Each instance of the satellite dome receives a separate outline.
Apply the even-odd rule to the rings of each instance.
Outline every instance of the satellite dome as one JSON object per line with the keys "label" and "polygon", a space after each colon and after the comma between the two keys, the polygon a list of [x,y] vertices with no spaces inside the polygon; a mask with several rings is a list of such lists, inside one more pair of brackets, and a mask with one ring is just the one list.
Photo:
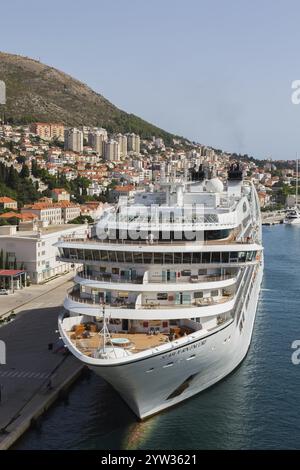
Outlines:
{"label": "satellite dome", "polygon": [[206,186],[207,191],[209,192],[216,193],[220,193],[224,191],[224,186],[221,180],[217,178],[212,178],[212,179],[207,181]]}

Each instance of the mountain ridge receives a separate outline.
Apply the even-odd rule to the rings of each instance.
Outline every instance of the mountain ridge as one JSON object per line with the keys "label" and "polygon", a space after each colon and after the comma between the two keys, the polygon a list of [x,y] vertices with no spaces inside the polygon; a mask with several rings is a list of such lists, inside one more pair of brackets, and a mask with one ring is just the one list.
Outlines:
{"label": "mountain ridge", "polygon": [[179,137],[158,127],[135,115],[122,110],[113,104],[101,94],[96,92],[87,85],[62,71],[25,56],[6,53],[0,51],[0,79],[6,83],[7,97],[7,102],[5,106],[5,117],[8,122],[19,124],[25,124],[38,121],[47,122],[60,122],[68,126],[99,126],[104,127],[110,132],[135,132],[148,139],[153,135],[164,138],[167,143],[171,143],[173,139]]}

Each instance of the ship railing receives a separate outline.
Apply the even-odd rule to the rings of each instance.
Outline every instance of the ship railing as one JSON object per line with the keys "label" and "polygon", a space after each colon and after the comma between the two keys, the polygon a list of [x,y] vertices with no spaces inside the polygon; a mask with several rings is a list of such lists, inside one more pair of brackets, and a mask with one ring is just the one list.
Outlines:
{"label": "ship railing", "polygon": [[177,277],[173,279],[163,279],[151,278],[145,279],[145,274],[150,272],[146,271],[144,275],[139,275],[133,278],[127,278],[114,275],[110,273],[105,274],[101,275],[91,274],[86,273],[84,270],[78,270],[76,275],[83,279],[94,281],[97,281],[105,283],[126,283],[143,285],[154,284],[195,284],[205,282],[214,282],[226,280],[235,278],[235,274],[222,274],[200,275],[194,275]]}

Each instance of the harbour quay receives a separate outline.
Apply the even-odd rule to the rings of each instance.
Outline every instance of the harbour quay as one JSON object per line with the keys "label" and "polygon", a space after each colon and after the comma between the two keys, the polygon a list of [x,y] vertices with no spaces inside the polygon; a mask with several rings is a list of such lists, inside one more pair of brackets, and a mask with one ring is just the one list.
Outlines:
{"label": "harbour quay", "polygon": [[[7,450],[22,436],[25,431],[38,422],[41,415],[59,398],[65,396],[67,389],[81,374],[84,367],[76,358],[68,354],[59,339],[57,332],[57,317],[61,310],[61,303],[70,281],[65,282],[61,279],[55,281],[54,286],[45,286],[44,293],[38,295],[21,307],[14,309],[16,315],[14,320],[0,327],[0,339],[5,345],[6,353],[5,364],[0,364],[0,450]],[[6,302],[2,298],[0,302]]]}

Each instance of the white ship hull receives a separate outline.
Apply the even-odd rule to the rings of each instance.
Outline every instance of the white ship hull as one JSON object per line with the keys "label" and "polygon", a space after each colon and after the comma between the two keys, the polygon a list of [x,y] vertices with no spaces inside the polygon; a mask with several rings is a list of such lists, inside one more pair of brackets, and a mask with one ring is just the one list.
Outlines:
{"label": "white ship hull", "polygon": [[[167,354],[161,354],[124,365],[116,366],[89,366],[92,370],[111,384],[137,416],[141,419],[148,417],[187,399],[215,384],[233,371],[245,357],[250,346],[262,278],[263,268],[260,267],[254,283],[248,307],[244,312],[245,318],[244,326],[241,333],[235,319],[227,326],[217,332],[207,336],[205,343],[203,337],[188,346],[183,346]],[[174,398],[167,398],[190,377],[196,374],[184,391]],[[195,358],[190,359],[192,353],[196,353]],[[153,372],[145,372],[152,368]],[[168,366],[172,360],[173,366]]]}

